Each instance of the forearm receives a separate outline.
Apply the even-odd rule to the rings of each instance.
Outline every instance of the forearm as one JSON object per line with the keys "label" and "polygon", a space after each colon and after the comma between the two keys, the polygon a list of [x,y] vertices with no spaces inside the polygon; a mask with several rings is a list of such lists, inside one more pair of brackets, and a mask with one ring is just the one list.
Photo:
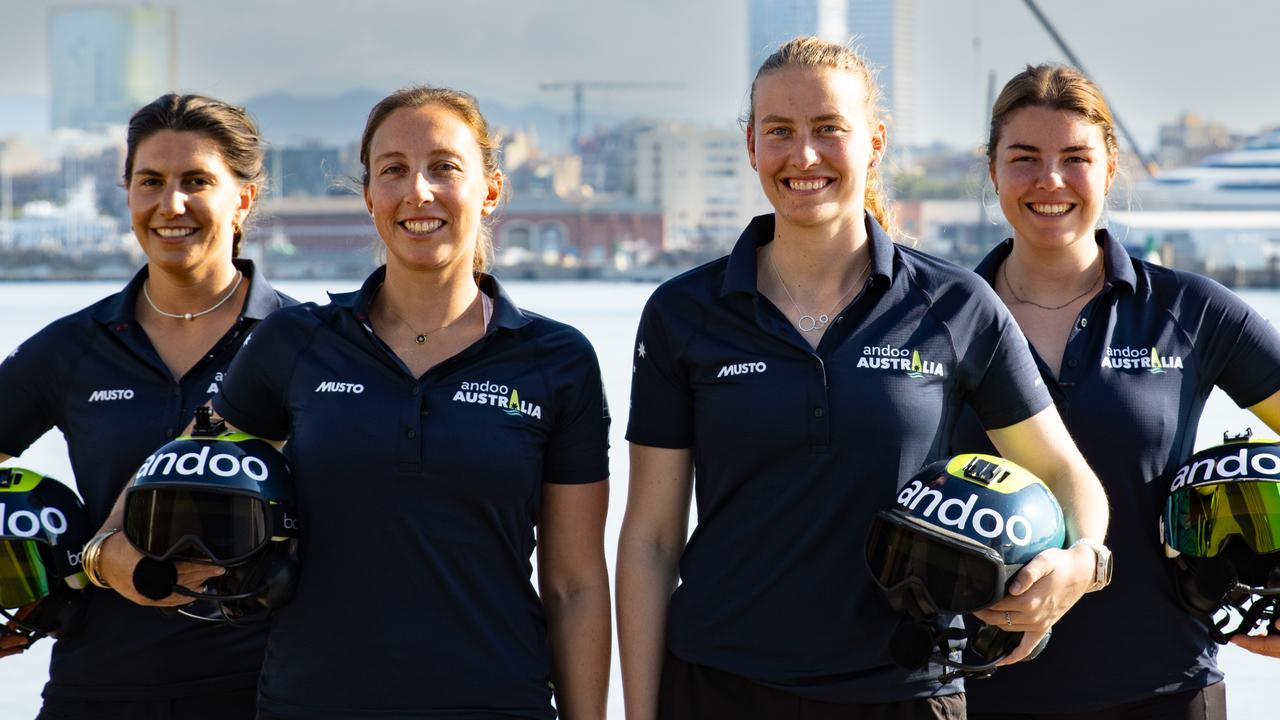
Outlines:
{"label": "forearm", "polygon": [[607,571],[601,557],[599,570],[590,581],[563,590],[544,593],[543,600],[546,612],[552,656],[556,699],[560,717],[570,720],[590,719],[601,720],[605,717],[611,652],[611,623]]}
{"label": "forearm", "polygon": [[1104,542],[1109,522],[1109,505],[1101,483],[1076,450],[1071,446],[1070,458],[1061,466],[1061,472],[1055,477],[1046,480],[1062,508],[1067,525],[1067,540],[1069,545],[1082,538]]}
{"label": "forearm", "polygon": [[665,652],[665,630],[670,597],[677,583],[679,549],[664,549],[657,543],[635,537],[624,527],[618,550],[617,579],[618,630],[626,716],[630,720],[653,720],[657,717],[660,680]]}

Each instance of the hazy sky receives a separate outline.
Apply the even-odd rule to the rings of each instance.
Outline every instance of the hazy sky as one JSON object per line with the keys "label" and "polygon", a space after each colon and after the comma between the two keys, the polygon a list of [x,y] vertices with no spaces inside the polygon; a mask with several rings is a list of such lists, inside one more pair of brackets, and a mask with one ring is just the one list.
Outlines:
{"label": "hazy sky", "polygon": [[[355,88],[390,89],[413,80],[452,85],[516,106],[536,102],[568,110],[568,94],[539,93],[538,82],[550,80],[651,80],[682,83],[681,89],[588,96],[588,107],[682,117],[705,123],[730,123],[740,110],[747,85],[745,0],[306,0],[220,0],[205,3],[169,2],[180,9],[179,81],[182,87],[238,101],[270,90],[325,95]],[[1158,124],[1188,110],[1245,132],[1280,123],[1280,46],[1274,35],[1280,24],[1280,1],[1252,0],[1043,0],[1039,3],[1149,150]],[[916,0],[916,140],[941,139],[960,146],[981,143],[987,72],[995,70],[1000,84],[1024,63],[1063,59],[1020,0]],[[0,0],[0,95],[48,95],[46,13],[53,0]],[[0,137],[7,133],[4,117],[0,117]]]}

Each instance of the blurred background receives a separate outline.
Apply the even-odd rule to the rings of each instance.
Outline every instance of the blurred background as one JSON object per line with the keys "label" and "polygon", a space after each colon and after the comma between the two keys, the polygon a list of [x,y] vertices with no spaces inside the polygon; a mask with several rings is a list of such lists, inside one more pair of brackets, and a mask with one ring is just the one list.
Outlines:
{"label": "blurred background", "polygon": [[373,264],[373,230],[352,187],[359,135],[370,106],[395,87],[422,82],[458,87],[474,94],[505,139],[503,163],[513,193],[495,228],[498,274],[526,278],[659,278],[726,251],[748,218],[766,209],[737,124],[756,66],[781,41],[800,33],[853,42],[880,71],[892,150],[886,170],[902,228],[922,248],[969,265],[1006,232],[987,182],[981,148],[992,94],[1025,64],[1076,58],[1103,88],[1122,122],[1126,175],[1106,221],[1135,251],[1169,264],[1210,274],[1231,285],[1276,286],[1280,214],[1280,94],[1274,92],[1280,5],[1266,1],[1038,0],[651,0],[446,0],[314,0],[304,6],[272,0],[183,3],[100,2],[74,5],[48,0],[7,3],[0,21],[0,278],[124,278],[139,264],[120,189],[124,123],[136,108],[172,88],[204,93],[248,106],[268,139],[271,182],[247,251],[277,278],[361,277]]}

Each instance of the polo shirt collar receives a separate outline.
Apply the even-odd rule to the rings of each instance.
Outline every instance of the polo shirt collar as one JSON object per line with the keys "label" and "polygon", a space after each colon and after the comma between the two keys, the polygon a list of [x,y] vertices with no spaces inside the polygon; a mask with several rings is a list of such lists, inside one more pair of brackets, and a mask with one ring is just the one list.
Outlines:
{"label": "polo shirt collar", "polygon": [[[516,306],[497,279],[490,275],[481,273],[478,283],[479,287],[493,302],[493,312],[490,323],[491,328],[517,329],[530,322],[530,318]],[[343,293],[328,293],[332,304],[350,309],[360,322],[367,325],[369,321],[370,306],[386,276],[386,266],[384,265],[375,270],[356,291]]]}
{"label": "polo shirt collar", "polygon": [[[721,297],[735,293],[744,293],[754,296],[758,294],[757,281],[757,249],[773,241],[775,229],[775,219],[773,213],[754,217],[741,235],[730,254],[721,291]],[[871,279],[880,276],[891,282],[895,250],[892,240],[870,213],[863,213],[871,255]]]}
{"label": "polo shirt collar", "polygon": [[[1095,240],[1102,250],[1104,261],[1104,288],[1127,286],[1132,293],[1139,289],[1139,278],[1130,257],[1122,244],[1104,228],[1095,231]],[[993,248],[975,268],[973,271],[994,287],[996,273],[1001,264],[1012,251],[1014,242],[1013,238],[1008,238]],[[1142,286],[1149,287],[1149,283],[1144,282]]]}
{"label": "polo shirt collar", "polygon": [[[143,284],[149,276],[149,266],[144,264],[124,288],[101,303],[94,313],[94,318],[103,324],[133,324],[136,318],[135,310],[137,298],[142,289]],[[239,316],[259,321],[281,306],[275,291],[264,277],[260,278],[256,276],[256,269],[252,261],[244,258],[235,258],[232,263],[250,280],[248,295]]]}

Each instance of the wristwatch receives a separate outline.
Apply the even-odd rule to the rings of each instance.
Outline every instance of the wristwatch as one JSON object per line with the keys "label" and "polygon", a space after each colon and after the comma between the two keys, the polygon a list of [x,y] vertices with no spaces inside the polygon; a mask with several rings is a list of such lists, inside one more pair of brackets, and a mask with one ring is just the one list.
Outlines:
{"label": "wristwatch", "polygon": [[1111,550],[1101,543],[1084,537],[1075,541],[1072,545],[1072,549],[1079,545],[1083,545],[1094,551],[1096,557],[1096,561],[1092,583],[1085,592],[1095,592],[1108,586],[1111,581],[1113,570],[1113,556]]}

